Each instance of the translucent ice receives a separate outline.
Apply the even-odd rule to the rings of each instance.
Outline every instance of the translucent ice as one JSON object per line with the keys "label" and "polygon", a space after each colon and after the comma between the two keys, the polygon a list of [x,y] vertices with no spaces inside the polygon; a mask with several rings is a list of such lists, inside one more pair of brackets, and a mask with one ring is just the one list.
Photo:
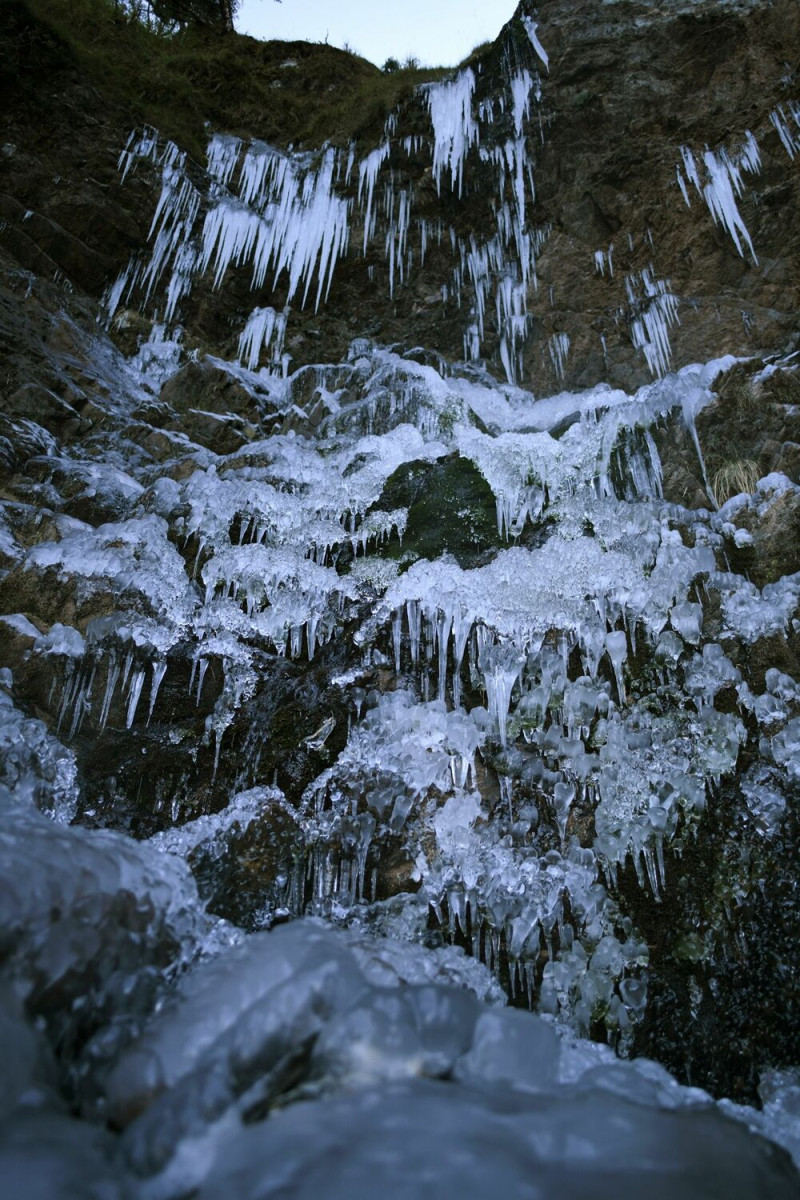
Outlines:
{"label": "translucent ice", "polygon": [[475,86],[475,74],[469,67],[458,74],[455,80],[429,85],[427,89],[427,99],[435,138],[433,166],[433,171],[439,191],[443,173],[449,170],[451,188],[461,194],[463,187],[464,161],[469,150],[479,139],[479,127],[473,118],[472,103]]}

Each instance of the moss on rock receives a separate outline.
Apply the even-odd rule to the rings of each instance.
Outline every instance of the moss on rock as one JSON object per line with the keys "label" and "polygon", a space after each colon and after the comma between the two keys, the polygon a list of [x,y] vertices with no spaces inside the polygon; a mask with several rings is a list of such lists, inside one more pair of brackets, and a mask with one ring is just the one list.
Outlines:
{"label": "moss on rock", "polygon": [[403,465],[390,477],[375,508],[388,511],[398,508],[408,508],[408,522],[402,545],[394,539],[380,551],[388,557],[413,559],[422,558],[435,559],[445,552],[453,555],[463,569],[468,569],[482,564],[492,557],[501,544],[497,523],[495,499],[487,483],[469,460],[455,454],[433,463],[417,461]]}

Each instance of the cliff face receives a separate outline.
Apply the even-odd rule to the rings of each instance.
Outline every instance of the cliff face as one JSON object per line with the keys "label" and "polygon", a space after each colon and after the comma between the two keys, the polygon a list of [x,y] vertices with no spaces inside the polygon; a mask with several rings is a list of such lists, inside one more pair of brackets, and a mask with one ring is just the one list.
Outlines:
{"label": "cliff face", "polygon": [[[461,74],[472,111],[463,110],[457,86],[439,105],[440,134],[431,131],[430,99],[424,94],[401,103],[383,133],[363,131],[345,182],[349,150],[343,145],[334,190],[345,206],[349,245],[335,266],[329,299],[318,310],[269,273],[252,292],[248,273],[230,270],[222,293],[201,285],[175,308],[189,347],[230,355],[250,307],[292,308],[286,343],[294,364],[341,358],[355,333],[408,347],[419,342],[451,359],[476,356],[539,394],[601,381],[631,388],[667,368],[722,352],[742,355],[792,349],[798,305],[797,90],[790,50],[800,35],[797,5],[790,0],[771,3],[541,4],[534,22],[532,6],[523,4],[490,50]],[[55,54],[53,83],[65,100],[30,123],[29,97],[12,116],[3,164],[6,244],[24,258],[99,294],[133,253],[144,254],[150,215],[141,177],[120,182],[113,169],[114,152],[127,132],[125,110],[99,102]],[[275,97],[294,96],[304,61],[288,58],[272,82]],[[374,149],[380,159],[368,181],[375,200],[368,212],[358,168]],[[186,167],[201,197],[201,223],[213,184],[198,166]],[[249,114],[250,132],[271,142],[282,126]],[[134,288],[127,308],[144,299]],[[156,291],[149,312],[163,307]],[[236,191],[237,171],[225,182]]]}
{"label": "cliff face", "polygon": [[[140,120],[150,110],[104,82],[31,5],[15,0],[2,70],[14,82],[0,153],[0,464],[0,773],[9,935],[0,952],[26,1013],[1,1011],[33,1036],[71,1107],[117,1128],[134,1195],[230,1194],[212,1131],[260,1121],[273,1105],[348,1113],[346,1088],[415,1078],[393,1101],[402,1116],[430,1096],[432,1121],[462,1102],[462,1088],[541,1088],[567,1106],[550,1131],[564,1140],[579,1122],[608,1151],[613,1192],[630,1153],[605,1134],[596,1087],[625,1092],[618,1116],[666,1147],[672,1107],[687,1109],[678,1175],[700,1197],[735,1164],[792,1192],[793,1169],[652,1066],[621,1068],[582,1038],[655,1057],[687,1083],[752,1104],[743,1119],[796,1152],[800,921],[795,875],[800,835],[800,391],[797,344],[800,7],[795,2],[523,3],[492,46],[458,71],[345,120],[343,112],[380,74],[329,49],[227,44],[224,61],[242,61],[277,101],[262,117],[242,85],[208,103],[213,120],[201,150]],[[519,1027],[524,1054],[503,1057],[516,1013],[496,1029],[471,999],[451,1024],[444,982],[550,1015],[578,1037],[573,1053],[541,1022]],[[262,948],[293,1000],[261,1008]],[[302,114],[312,77],[348,95]],[[650,1159],[631,1168],[638,1193],[655,1195]],[[422,1139],[420,1179],[441,1148]],[[233,992],[251,1015],[233,1032]],[[304,920],[308,915],[350,928],[340,936]]]}
{"label": "cliff face", "polygon": [[[790,152],[778,129],[796,96],[797,82],[787,51],[800,36],[798,5],[787,3],[627,3],[579,6],[553,3],[539,5],[540,33],[550,53],[550,71],[543,89],[546,130],[535,170],[538,206],[554,232],[541,257],[540,276],[553,289],[551,312],[542,296],[534,307],[545,340],[552,331],[566,331],[573,345],[568,381],[583,385],[605,377],[618,384],[644,381],[643,364],[630,348],[631,323],[641,310],[630,303],[629,283],[640,305],[644,299],[636,281],[647,270],[676,297],[676,323],[668,321],[673,363],[677,365],[723,351],[741,355],[794,346],[798,242],[798,175]],[[753,248],[740,233],[740,250],[687,175],[682,150],[693,153],[703,190],[711,184],[707,151],[717,163],[741,163],[730,185]],[[749,172],[741,151],[751,132],[759,145],[760,167]],[[593,255],[613,245],[614,272],[593,270]],[[535,350],[528,359],[535,387],[539,381]],[[596,342],[606,337],[607,366]]]}

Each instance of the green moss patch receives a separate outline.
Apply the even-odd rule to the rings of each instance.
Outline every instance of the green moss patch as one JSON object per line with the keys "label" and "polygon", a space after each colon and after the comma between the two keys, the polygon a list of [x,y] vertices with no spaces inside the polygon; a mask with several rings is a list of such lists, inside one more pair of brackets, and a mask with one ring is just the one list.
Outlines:
{"label": "green moss patch", "polygon": [[414,462],[401,466],[388,480],[376,508],[387,511],[402,507],[408,509],[408,523],[402,546],[395,538],[380,552],[392,558],[436,558],[446,552],[452,554],[463,569],[472,568],[485,562],[502,544],[498,533],[495,500],[489,486],[472,463],[456,454],[433,463]]}

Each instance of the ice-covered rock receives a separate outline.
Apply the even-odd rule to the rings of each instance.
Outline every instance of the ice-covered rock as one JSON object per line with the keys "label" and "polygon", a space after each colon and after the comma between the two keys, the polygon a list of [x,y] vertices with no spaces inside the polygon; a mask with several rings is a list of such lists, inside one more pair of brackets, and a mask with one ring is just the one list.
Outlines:
{"label": "ice-covered rock", "polygon": [[387,1196],[423,1195],[443,1186],[475,1200],[498,1188],[520,1195],[548,1197],[584,1195],[587,1187],[603,1199],[639,1191],[665,1200],[678,1190],[687,1197],[706,1198],[711,1174],[733,1197],[766,1194],[787,1198],[795,1193],[791,1170],[756,1139],[743,1139],[740,1129],[716,1112],[664,1112],[591,1090],[543,1098],[457,1090],[442,1082],[395,1083],[317,1104],[301,1104],[258,1130],[245,1130],[226,1142],[225,1152],[198,1194],[205,1200],[230,1194],[232,1188],[246,1200],[292,1192],[299,1197],[315,1195],[321,1187],[332,1197],[369,1197],[379,1188]]}

